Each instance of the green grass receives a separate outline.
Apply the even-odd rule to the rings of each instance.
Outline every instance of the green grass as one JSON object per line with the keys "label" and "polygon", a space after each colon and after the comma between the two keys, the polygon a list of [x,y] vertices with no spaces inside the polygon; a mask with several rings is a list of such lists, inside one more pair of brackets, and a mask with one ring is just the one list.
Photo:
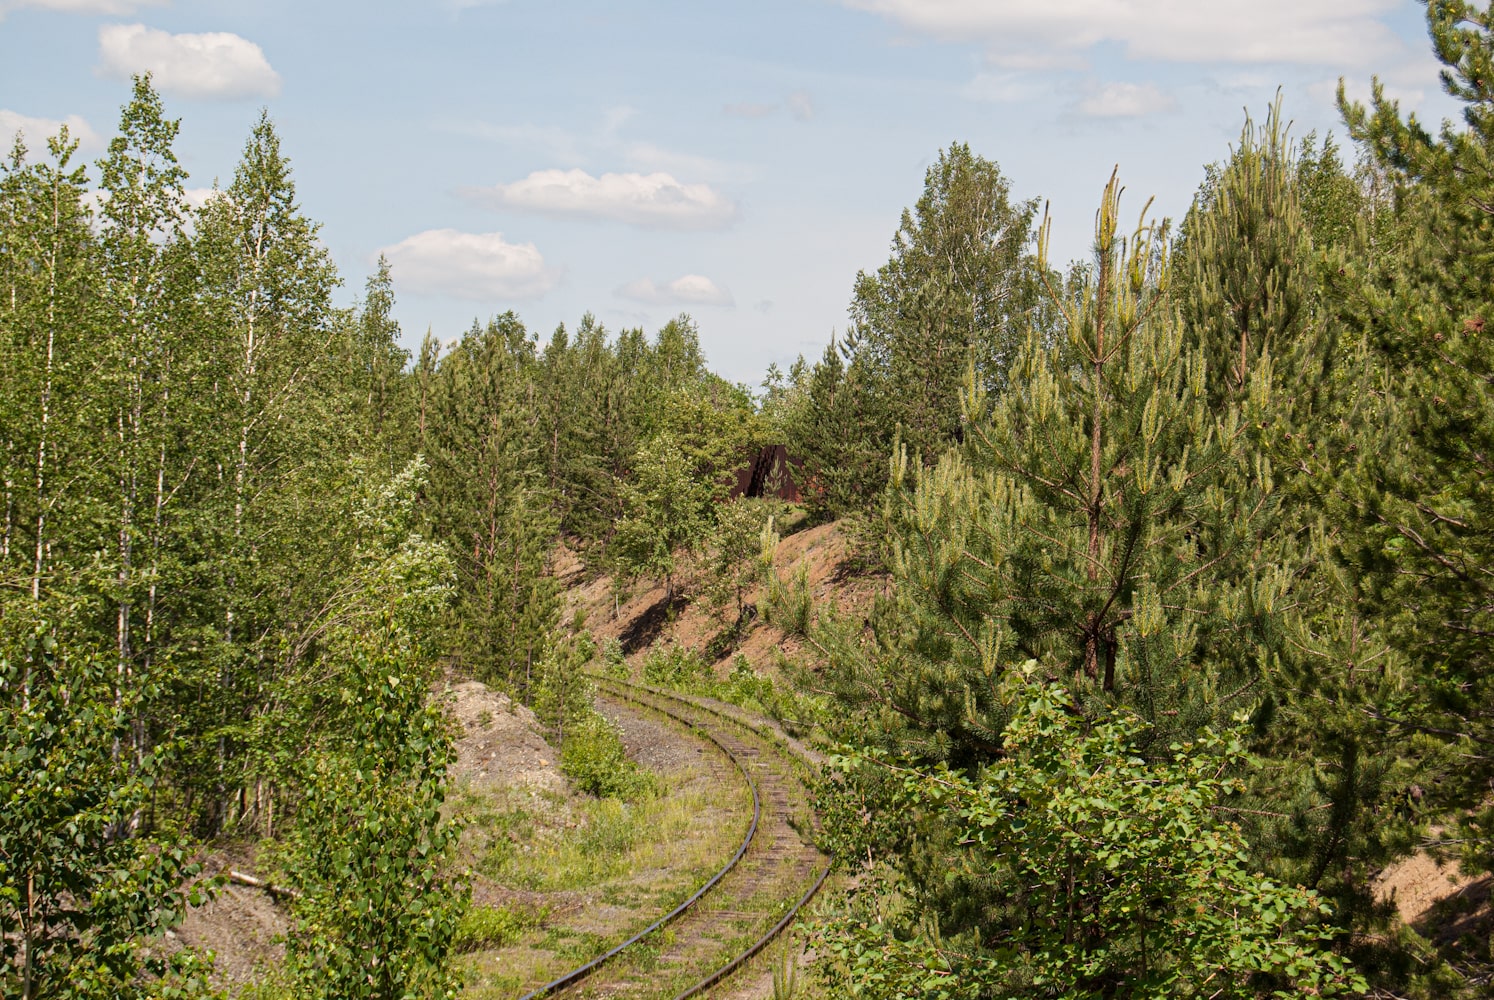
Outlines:
{"label": "green grass", "polygon": [[454,943],[455,951],[466,952],[487,948],[501,948],[515,943],[529,931],[541,925],[547,915],[546,911],[530,913],[504,907],[474,906],[464,915],[457,928]]}

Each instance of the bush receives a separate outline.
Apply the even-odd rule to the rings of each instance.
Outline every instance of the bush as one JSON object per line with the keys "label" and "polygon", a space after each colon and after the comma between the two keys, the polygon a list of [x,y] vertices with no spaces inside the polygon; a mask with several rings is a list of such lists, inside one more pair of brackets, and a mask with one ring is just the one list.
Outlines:
{"label": "bush", "polygon": [[668,645],[652,647],[644,659],[644,678],[647,683],[684,690],[690,690],[709,685],[711,678],[709,668],[699,654],[685,646],[673,642]]}
{"label": "bush", "polygon": [[526,931],[538,926],[541,917],[533,914],[519,913],[504,907],[478,906],[468,911],[458,924],[453,944],[456,951],[467,952],[491,948],[501,948],[517,942]]}
{"label": "bush", "polygon": [[776,699],[772,680],[755,672],[745,654],[738,653],[733,659],[733,669],[725,682],[718,686],[716,696],[728,702],[746,707],[756,706],[766,710]]}
{"label": "bush", "polygon": [[[894,799],[871,822],[856,793],[835,801],[829,824],[839,853],[860,856],[872,826],[911,828],[936,816],[956,823],[948,842],[959,846],[939,876],[948,885],[979,886],[989,900],[958,946],[948,947],[940,929],[917,910],[916,860],[904,853],[887,859],[904,879],[864,878],[857,891],[872,896],[825,926],[823,973],[837,994],[869,997],[940,996],[1198,998],[1363,994],[1364,980],[1332,952],[1327,903],[1311,890],[1283,885],[1251,870],[1243,835],[1217,808],[1244,787],[1234,775],[1250,767],[1242,731],[1158,747],[1151,741],[1152,727],[1124,709],[1093,723],[1079,718],[1063,688],[1031,679],[1034,662],[1006,692],[1015,703],[1003,759],[970,774],[949,767],[909,768],[879,750],[835,757],[834,766],[854,784],[867,777],[889,777]],[[903,915],[884,903],[899,895],[912,904]]]}
{"label": "bush", "polygon": [[442,821],[447,771],[455,753],[449,727],[439,708],[428,700],[428,669],[400,634],[387,626],[360,636],[340,659],[343,714],[300,763],[302,793],[286,863],[287,879],[300,894],[292,904],[294,923],[287,937],[287,964],[296,997],[368,1000],[442,996],[455,989],[457,980],[448,963],[448,952],[470,896],[470,883],[452,870],[461,825]]}
{"label": "bush", "polygon": [[628,758],[616,726],[602,716],[592,713],[571,724],[562,746],[561,769],[581,791],[600,797],[634,798],[653,790],[653,779]]}
{"label": "bush", "polygon": [[629,674],[629,670],[621,644],[617,639],[608,637],[602,640],[599,651],[601,659],[603,675],[612,678],[626,680]]}

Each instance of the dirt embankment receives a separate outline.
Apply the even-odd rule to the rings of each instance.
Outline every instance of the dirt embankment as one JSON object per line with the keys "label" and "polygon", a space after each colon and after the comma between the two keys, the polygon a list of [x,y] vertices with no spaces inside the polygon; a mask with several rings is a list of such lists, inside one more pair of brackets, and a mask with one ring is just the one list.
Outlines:
{"label": "dirt embankment", "polygon": [[[458,728],[457,755],[450,771],[451,785],[483,790],[522,788],[559,795],[566,790],[557,752],[546,743],[532,711],[478,682],[459,683],[438,694]],[[282,898],[263,889],[229,883],[203,905],[190,910],[182,924],[168,935],[167,948],[189,947],[214,952],[216,984],[235,992],[248,984],[265,981],[285,960],[284,938],[292,923]],[[224,875],[231,871],[263,875],[254,842],[235,842],[220,845],[205,858],[205,876]]]}
{"label": "dirt embankment", "polygon": [[[1377,898],[1394,904],[1403,922],[1440,948],[1458,949],[1466,942],[1487,942],[1494,929],[1494,908],[1491,904],[1491,889],[1494,885],[1494,877],[1487,873],[1464,874],[1456,861],[1440,863],[1423,849],[1389,867],[1374,882]],[[1441,831],[1433,827],[1433,836],[1439,835]]]}
{"label": "dirt embankment", "polygon": [[[576,584],[566,595],[567,615],[582,612],[586,626],[598,640],[618,640],[630,663],[636,664],[654,644],[674,642],[703,654],[735,618],[735,607],[716,613],[703,602],[677,598],[671,607],[662,583],[644,580],[633,588],[626,601],[616,600],[610,575],[582,582],[574,559],[561,557]],[[784,581],[793,581],[801,571],[807,571],[807,582],[816,606],[833,600],[843,608],[865,609],[886,581],[881,577],[853,572],[854,550],[847,532],[838,521],[791,534],[782,539],[775,554],[774,570]],[[711,664],[719,676],[730,672],[733,659],[741,653],[757,671],[771,675],[780,653],[791,658],[802,652],[802,642],[755,616],[765,597],[763,587],[755,585],[745,595],[746,604],[753,609],[748,629],[731,650]],[[682,573],[679,589],[688,592],[700,573],[687,568]]]}

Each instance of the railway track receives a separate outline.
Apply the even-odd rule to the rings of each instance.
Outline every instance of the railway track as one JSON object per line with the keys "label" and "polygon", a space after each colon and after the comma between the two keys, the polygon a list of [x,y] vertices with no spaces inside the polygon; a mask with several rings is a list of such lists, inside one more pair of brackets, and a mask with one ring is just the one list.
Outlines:
{"label": "railway track", "polygon": [[686,1000],[719,985],[788,928],[820,888],[829,872],[828,863],[810,841],[811,808],[799,770],[806,763],[764,730],[737,716],[673,693],[603,677],[594,677],[600,699],[629,704],[684,724],[715,745],[733,762],[753,794],[753,820],[734,857],[681,905],[623,943],[521,998],[637,996]]}

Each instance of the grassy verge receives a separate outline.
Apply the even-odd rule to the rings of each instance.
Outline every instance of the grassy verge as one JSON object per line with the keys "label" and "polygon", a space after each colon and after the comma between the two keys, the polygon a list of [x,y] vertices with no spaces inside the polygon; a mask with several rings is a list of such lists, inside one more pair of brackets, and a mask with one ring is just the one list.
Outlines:
{"label": "grassy verge", "polygon": [[[631,800],[539,791],[520,787],[459,789],[452,799],[455,813],[467,822],[464,850],[478,881],[478,895],[504,899],[502,905],[477,905],[464,938],[461,965],[467,981],[466,995],[474,1000],[508,1000],[557,976],[636,933],[684,899],[721,866],[739,844],[750,814],[750,799],[734,769],[694,766],[668,775],[654,775]],[[647,964],[650,946],[656,954],[663,941],[645,947],[628,960]]]}

